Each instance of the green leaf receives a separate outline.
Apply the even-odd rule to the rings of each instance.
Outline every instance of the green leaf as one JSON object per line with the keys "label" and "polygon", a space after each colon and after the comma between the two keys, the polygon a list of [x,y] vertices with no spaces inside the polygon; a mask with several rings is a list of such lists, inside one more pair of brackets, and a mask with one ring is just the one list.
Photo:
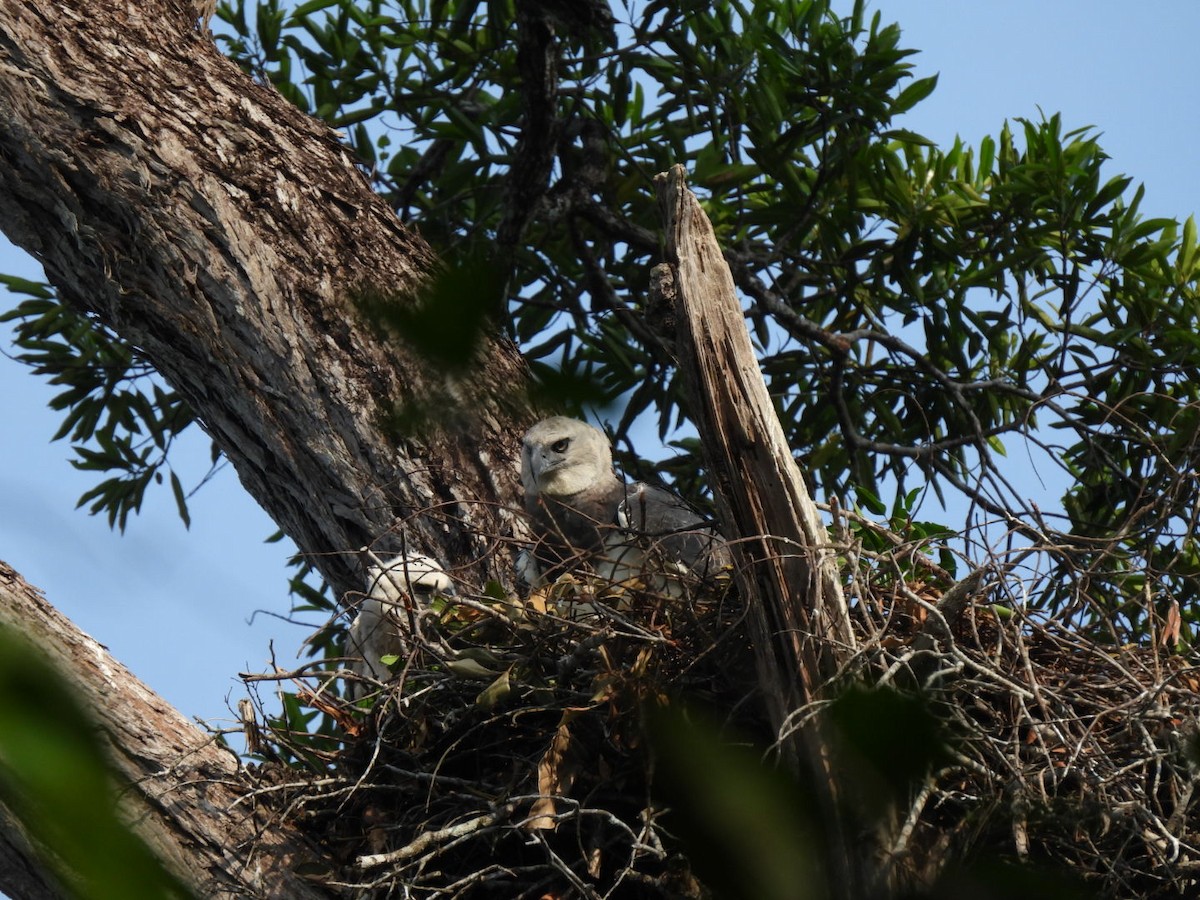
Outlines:
{"label": "green leaf", "polygon": [[1189,216],[1185,221],[1178,255],[1177,266],[1180,282],[1185,283],[1192,279],[1197,260],[1197,230],[1194,216]]}
{"label": "green leaf", "polygon": [[854,687],[841,693],[830,707],[829,714],[840,736],[838,758],[849,778],[857,785],[856,793],[867,806],[870,816],[882,815],[891,804],[902,801],[937,767],[950,759],[948,738],[943,724],[921,698],[890,689]]}
{"label": "green leaf", "polygon": [[293,26],[299,20],[305,18],[313,13],[339,4],[341,0],[308,0],[308,2],[302,3],[291,12],[291,17]]}
{"label": "green leaf", "polygon": [[674,709],[648,709],[654,753],[661,762],[655,775],[670,802],[669,828],[681,837],[689,859],[715,895],[763,900],[803,900],[828,896],[816,855],[819,839],[810,796],[785,774],[764,761],[765,756],[718,737],[718,728],[694,710],[686,714]]}
{"label": "green leaf", "polygon": [[485,666],[476,660],[468,658],[464,659],[448,660],[445,665],[448,671],[460,678],[479,680],[490,680],[496,677],[496,672],[492,669]]}
{"label": "green leaf", "polygon": [[[47,284],[28,280],[17,276],[0,274],[0,283],[12,293],[21,294],[41,300],[51,300],[54,296],[53,289]],[[7,322],[22,315],[20,307],[0,313],[0,322]]]}
{"label": "green leaf", "polygon": [[857,486],[855,489],[855,494],[859,504],[872,514],[877,515],[885,515],[887,512],[887,506],[882,502],[878,496],[863,486]]}
{"label": "green leaf", "polygon": [[896,141],[905,144],[929,147],[936,147],[935,143],[929,139],[917,133],[907,129],[891,129],[881,133],[881,137],[886,140]]}
{"label": "green leaf", "polygon": [[930,95],[937,86],[938,76],[934,75],[915,80],[901,91],[893,103],[891,110],[892,115],[898,115],[908,111]]}
{"label": "green leaf", "polygon": [[485,331],[501,310],[504,272],[501,266],[487,254],[476,253],[444,268],[413,297],[392,297],[365,293],[357,298],[357,305],[370,321],[401,337],[412,349],[433,365],[449,372],[463,372],[478,362],[477,354]]}
{"label": "green leaf", "polygon": [[190,516],[188,508],[187,499],[180,480],[175,472],[171,470],[170,475],[170,480],[171,486],[176,503],[178,513],[186,528],[190,528]]}

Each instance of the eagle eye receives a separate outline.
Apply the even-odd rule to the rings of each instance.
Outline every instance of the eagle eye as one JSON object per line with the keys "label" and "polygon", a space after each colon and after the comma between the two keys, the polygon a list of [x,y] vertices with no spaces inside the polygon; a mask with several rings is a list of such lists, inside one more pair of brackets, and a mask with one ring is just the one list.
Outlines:
{"label": "eagle eye", "polygon": [[556,453],[565,453],[570,443],[570,438],[564,438],[557,441],[551,445],[552,451]]}

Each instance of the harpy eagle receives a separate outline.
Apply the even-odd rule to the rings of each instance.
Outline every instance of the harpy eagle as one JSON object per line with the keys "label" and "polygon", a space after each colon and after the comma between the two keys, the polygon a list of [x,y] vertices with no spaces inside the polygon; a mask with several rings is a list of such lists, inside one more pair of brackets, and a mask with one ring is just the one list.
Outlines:
{"label": "harpy eagle", "polygon": [[[400,555],[367,569],[367,593],[349,630],[347,641],[347,655],[355,658],[350,662],[350,670],[363,679],[385,682],[390,676],[389,667],[381,661],[383,656],[404,656],[408,649],[401,634],[409,627],[409,615],[417,616],[428,607],[433,595],[451,596],[454,592],[453,582],[440,565],[430,557],[414,553]],[[368,693],[369,681],[350,680],[347,690],[353,700]]]}
{"label": "harpy eagle", "polygon": [[610,442],[601,430],[581,420],[558,416],[539,421],[523,436],[522,479],[526,511],[530,514],[537,542],[529,555],[528,580],[537,585],[585,564],[600,577],[619,584],[634,579],[676,593],[660,576],[676,582],[681,577],[708,578],[731,563],[727,544],[696,511],[671,492],[649,484],[625,482],[614,473]]}

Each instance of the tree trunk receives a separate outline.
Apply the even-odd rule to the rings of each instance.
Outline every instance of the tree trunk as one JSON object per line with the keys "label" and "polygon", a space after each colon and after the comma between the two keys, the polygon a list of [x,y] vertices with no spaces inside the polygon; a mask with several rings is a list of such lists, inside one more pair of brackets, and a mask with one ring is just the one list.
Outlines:
{"label": "tree trunk", "polygon": [[[518,437],[531,416],[523,392],[528,376],[516,348],[500,340],[484,342],[476,371],[458,378],[432,370],[399,343],[383,341],[362,321],[350,298],[358,292],[404,292],[418,285],[434,265],[430,249],[401,226],[330,131],[242,73],[196,31],[194,7],[178,0],[115,4],[102,0],[68,0],[50,5],[0,0],[0,229],[39,259],[63,300],[87,312],[135,346],[189,403],[251,493],[340,593],[362,586],[357,549],[370,543],[384,553],[408,544],[445,560],[472,560],[476,580],[508,557],[495,540],[510,531],[516,506]],[[315,856],[285,825],[227,813],[249,787],[232,754],[219,749],[61,617],[10,571],[0,618],[42,645],[95,711],[119,770],[133,785],[130,812],[147,842],[202,896],[218,882],[245,896],[320,896],[290,873],[298,860]],[[9,817],[0,809],[0,881],[24,896],[52,896]],[[400,403],[427,410],[452,410],[413,435],[388,435],[380,425]]]}
{"label": "tree trunk", "polygon": [[[114,5],[98,0],[67,0],[47,9],[21,0],[0,2],[0,228],[41,261],[59,294],[134,345],[190,404],[251,493],[340,593],[362,584],[357,548],[371,543],[386,551],[407,543],[446,560],[478,560],[476,578],[507,556],[494,543],[513,527],[505,508],[516,508],[518,436],[531,415],[521,392],[527,376],[516,348],[500,340],[485,343],[477,369],[459,379],[433,370],[404,346],[379,340],[351,302],[355,294],[412,292],[434,266],[431,250],[405,230],[367,183],[334,135],[237,69],[195,30],[195,8],[179,0]],[[712,397],[733,387],[738,399],[724,408],[712,400],[697,407],[726,519],[747,535],[775,536],[738,545],[749,595],[767,590],[759,611],[760,675],[775,701],[778,721],[813,698],[849,640],[836,579],[830,580],[817,521],[770,412],[770,401],[748,401],[752,355],[730,368],[723,343],[744,326],[729,283],[723,332],[695,317],[712,313],[698,270],[720,260],[719,250],[691,242],[702,229],[683,192],[669,214],[671,253],[702,395]],[[13,574],[1,572],[3,620],[41,645],[95,711],[119,772],[130,784],[127,812],[172,871],[203,896],[222,884],[252,896],[321,896],[291,873],[320,856],[282,822],[229,815],[231,804],[250,789],[233,756],[217,747],[59,616]],[[53,896],[53,885],[36,880],[19,836],[7,831],[0,842],[7,881],[36,896]],[[423,410],[454,409],[455,418],[437,417],[418,434],[389,435],[379,426],[401,402]],[[805,740],[792,753],[828,767],[821,743]],[[764,494],[754,484],[769,469],[783,478]],[[777,560],[780,541],[801,551]]]}
{"label": "tree trunk", "polygon": [[[432,370],[395,341],[380,341],[356,310],[350,297],[372,291],[391,295],[416,288],[434,264],[430,248],[404,229],[329,130],[241,72],[196,30],[193,6],[179,0],[113,4],[99,0],[72,0],[48,6],[13,0],[0,2],[0,225],[12,241],[37,256],[64,301],[89,312],[136,347],[190,404],[253,496],[340,592],[362,584],[356,551],[369,543],[394,551],[402,540],[388,531],[404,526],[404,541],[443,559],[492,559],[490,539],[512,526],[499,507],[517,497],[516,462],[526,370],[513,345],[496,340],[481,348],[479,370],[459,379]],[[379,426],[401,405],[440,412],[419,434],[389,435]]]}
{"label": "tree trunk", "polygon": [[65,894],[37,863],[37,855],[21,824],[7,809],[0,805],[0,892],[18,900],[58,900]]}

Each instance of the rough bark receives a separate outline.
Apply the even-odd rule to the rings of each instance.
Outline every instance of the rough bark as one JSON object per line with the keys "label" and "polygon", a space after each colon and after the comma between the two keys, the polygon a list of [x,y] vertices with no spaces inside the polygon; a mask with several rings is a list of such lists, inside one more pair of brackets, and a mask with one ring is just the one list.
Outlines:
{"label": "rough bark", "polygon": [[[516,498],[515,461],[525,370],[513,346],[497,341],[482,347],[480,370],[461,379],[440,375],[395,341],[379,341],[349,299],[365,291],[404,292],[416,287],[434,263],[429,247],[405,229],[369,186],[333,133],[242,73],[196,30],[193,6],[174,0],[121,4],[90,0],[45,4],[0,0],[0,225],[12,241],[38,257],[63,300],[90,312],[137,348],[188,402],[233,464],[246,488],[339,590],[354,588],[361,580],[355,551],[404,521],[406,541],[443,559],[483,559],[486,538],[508,527],[496,504]],[[379,423],[399,405],[453,413],[404,438],[386,434]]]}
{"label": "rough bark", "polygon": [[[406,230],[369,186],[333,133],[243,74],[195,30],[195,9],[180,0],[111,4],[103,0],[66,0],[52,5],[0,0],[0,229],[41,261],[60,296],[131,342],[188,401],[251,493],[340,593],[362,584],[357,549],[369,543],[385,552],[404,542],[445,560],[474,562],[476,577],[507,554],[494,552],[494,537],[510,529],[518,492],[517,441],[530,416],[520,391],[527,375],[516,348],[499,340],[484,343],[476,372],[456,379],[431,370],[398,341],[383,341],[361,321],[350,298],[365,291],[405,292],[418,284],[434,264],[430,249]],[[200,895],[221,877],[249,896],[318,896],[290,874],[289,856],[303,852],[278,822],[261,831],[254,815],[229,814],[230,804],[247,789],[234,757],[205,744],[207,739],[8,572],[0,618],[47,648],[69,680],[93,702],[119,769],[138,789],[131,796],[141,833]],[[0,812],[0,867],[29,896],[44,896],[12,818]],[[379,423],[399,404],[446,413],[416,435],[388,435]]]}
{"label": "rough bark", "polygon": [[[110,757],[117,780],[127,788],[122,792],[122,814],[172,873],[201,897],[231,896],[317,898],[330,896],[295,873],[299,864],[331,869],[321,854],[288,823],[247,797],[252,789],[235,755],[199,730],[52,607],[41,594],[0,561],[0,626],[22,634],[68,679],[81,706],[92,713],[96,725],[111,749]],[[31,860],[29,841],[11,816],[0,807],[0,889],[16,898],[59,897],[59,891]]]}
{"label": "rough bark", "polygon": [[[710,222],[688,187],[681,165],[655,178],[664,219],[670,282],[658,285],[659,292],[673,293],[681,368],[687,375],[693,401],[691,412],[699,430],[719,511],[727,533],[738,538],[732,546],[741,594],[751,599],[750,620],[759,677],[785,757],[792,766],[809,774],[831,825],[842,817],[841,791],[830,745],[817,717],[795,718],[812,707],[854,648],[854,637],[832,547],[786,441],[749,338],[733,280]],[[859,896],[862,882],[851,834],[831,826],[831,882],[846,896]]]}
{"label": "rough bark", "polygon": [[49,875],[37,862],[37,854],[22,825],[5,807],[0,806],[0,891],[10,897],[22,900],[59,900],[65,894],[51,879]]}

